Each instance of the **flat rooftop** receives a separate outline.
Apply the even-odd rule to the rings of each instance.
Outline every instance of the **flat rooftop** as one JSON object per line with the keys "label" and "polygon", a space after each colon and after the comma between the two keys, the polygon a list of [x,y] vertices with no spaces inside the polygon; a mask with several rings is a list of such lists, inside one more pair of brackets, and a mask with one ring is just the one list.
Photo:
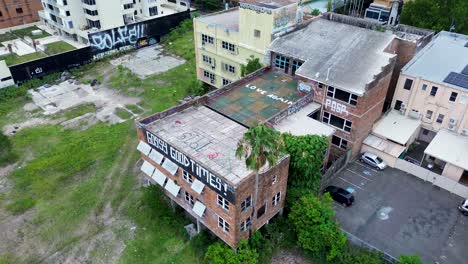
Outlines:
{"label": "flat rooftop", "polygon": [[380,136],[398,143],[402,145],[406,145],[408,141],[411,137],[421,125],[421,121],[418,119],[414,119],[403,115],[396,111],[391,111],[381,118],[374,126],[372,132],[376,135]]}
{"label": "flat rooftop", "polygon": [[335,133],[335,129],[316,120],[308,116],[310,114],[320,109],[322,105],[313,102],[300,109],[299,112],[290,115],[279,122],[278,124],[274,125],[275,129],[283,133],[289,133],[295,136],[316,135],[328,137]]}
{"label": "flat rooftop", "polygon": [[207,105],[211,108],[248,127],[254,126],[267,120],[287,108],[302,97],[306,95],[304,92],[298,91],[297,86],[298,81],[289,75],[282,74],[273,70],[269,70],[249,80],[241,81],[228,89],[223,93],[217,96],[211,97]]}
{"label": "flat rooftop", "polygon": [[369,134],[364,141],[363,144],[367,145],[385,153],[397,158],[405,151],[405,147],[391,141],[383,139],[372,134]]}
{"label": "flat rooftop", "polygon": [[210,25],[217,26],[238,32],[239,30],[239,9],[237,8],[233,8],[228,10],[219,12],[218,13],[210,14],[196,18],[197,20]]}
{"label": "flat rooftop", "polygon": [[[468,36],[444,31],[442,31],[434,37],[432,41],[428,44],[407,64],[402,69],[402,73],[409,76],[418,77],[428,81],[445,85],[450,87],[467,91],[468,87],[461,86],[446,82],[445,81],[446,77],[452,72],[457,73],[462,73],[466,66],[468,68]],[[468,85],[468,70],[464,75]]]}
{"label": "flat rooftop", "polygon": [[220,114],[204,106],[193,106],[184,110],[154,121],[147,125],[147,129],[178,149],[196,159],[199,163],[229,182],[236,185],[252,172],[246,168],[244,159],[237,159],[235,155],[238,141],[242,138],[247,129],[243,126]]}
{"label": "flat rooftop", "polygon": [[438,159],[457,166],[465,170],[468,170],[468,137],[453,133],[447,130],[441,129],[436,135],[424,152],[426,154],[434,157]]}
{"label": "flat rooftop", "polygon": [[387,66],[395,55],[383,51],[395,37],[391,32],[379,32],[321,18],[313,21],[304,28],[278,38],[274,40],[269,49],[277,53],[303,60],[303,65],[296,71],[297,75],[339,88],[358,95],[363,95],[366,90],[366,85],[374,80],[374,76],[381,72],[383,67]]}
{"label": "flat rooftop", "polygon": [[256,6],[263,7],[271,9],[276,9],[285,6],[295,3],[297,3],[300,1],[296,0],[242,0],[238,2],[242,3],[251,4]]}

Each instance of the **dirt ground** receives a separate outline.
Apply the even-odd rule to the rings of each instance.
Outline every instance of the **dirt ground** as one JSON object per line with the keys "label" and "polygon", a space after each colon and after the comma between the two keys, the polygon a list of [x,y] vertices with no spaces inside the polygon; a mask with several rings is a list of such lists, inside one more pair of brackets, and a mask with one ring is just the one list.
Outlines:
{"label": "dirt ground", "polygon": [[[105,203],[103,209],[94,212],[82,223],[77,234],[78,240],[68,245],[54,245],[44,244],[37,235],[34,221],[37,212],[33,209],[19,215],[13,215],[5,209],[2,203],[2,199],[12,188],[13,184],[8,177],[10,173],[25,164],[14,164],[4,167],[0,167],[0,263],[3,255],[13,252],[17,256],[25,256],[19,262],[34,263],[117,263],[125,247],[124,241],[131,239],[137,228],[132,222],[124,217],[121,208],[113,209],[109,201]],[[78,129],[84,129],[99,122],[106,122],[112,124],[127,121],[115,114],[117,107],[130,112],[130,120],[140,116],[125,108],[126,105],[134,105],[144,111],[137,103],[142,99],[123,95],[117,91],[106,87],[105,83],[94,87],[74,81],[65,81],[57,85],[45,86],[29,91],[33,102],[28,102],[19,110],[9,114],[5,119],[11,121],[0,128],[4,134],[12,136],[22,129],[45,125],[60,125],[65,128]],[[121,184],[115,178],[128,172],[130,167],[136,177],[140,172],[131,161],[131,153],[135,151],[133,141],[129,141],[115,159],[115,164],[106,177],[105,185],[102,191],[102,195],[116,188],[115,184]],[[97,111],[67,119],[63,113],[79,106],[90,103],[95,105]],[[110,65],[99,70],[101,74],[106,74],[115,67]],[[104,82],[110,78],[107,74]],[[102,197],[102,201],[106,201],[106,197]],[[124,200],[121,205],[127,204]]]}
{"label": "dirt ground", "polygon": [[293,250],[289,251],[285,250],[281,250],[281,251],[274,255],[271,260],[271,264],[312,264],[312,263],[298,252]]}

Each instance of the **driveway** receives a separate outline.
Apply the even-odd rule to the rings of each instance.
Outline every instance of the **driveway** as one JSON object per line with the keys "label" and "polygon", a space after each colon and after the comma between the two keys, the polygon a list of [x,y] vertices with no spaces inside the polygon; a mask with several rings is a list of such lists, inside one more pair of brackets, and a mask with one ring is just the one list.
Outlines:
{"label": "driveway", "polygon": [[400,170],[389,168],[382,172],[377,171],[359,162],[352,162],[338,174],[332,184],[354,191],[355,203],[348,209],[334,202],[336,217],[343,229],[364,241],[395,257],[404,254],[417,254],[425,261],[429,263],[465,263],[468,258],[468,217],[462,215],[458,212],[457,207],[462,198],[432,185]]}

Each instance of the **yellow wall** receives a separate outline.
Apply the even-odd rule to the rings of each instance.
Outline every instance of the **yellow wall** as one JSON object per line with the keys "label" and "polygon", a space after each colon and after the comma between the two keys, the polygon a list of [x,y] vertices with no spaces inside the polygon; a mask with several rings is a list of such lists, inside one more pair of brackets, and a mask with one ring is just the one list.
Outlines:
{"label": "yellow wall", "polygon": [[447,163],[444,168],[442,175],[451,179],[458,182],[460,179],[464,171],[465,170],[461,168],[449,163]]}
{"label": "yellow wall", "polygon": [[[284,7],[266,12],[259,12],[244,8],[239,8],[239,31],[227,30],[221,26],[217,26],[209,25],[198,19],[194,19],[194,37],[198,78],[218,88],[222,87],[222,77],[233,82],[241,78],[241,65],[247,63],[247,59],[253,56],[260,59],[260,62],[265,65],[268,60],[266,57],[267,53],[267,49],[272,40],[272,34],[291,26],[295,23],[295,13],[297,9],[297,3],[295,3]],[[215,43],[202,45],[201,38],[202,33],[215,38]],[[231,52],[222,48],[222,41],[230,42],[236,46],[236,52]],[[214,84],[210,83],[203,75],[204,70],[208,71],[216,75],[216,79]],[[202,55],[207,55],[215,60],[215,66],[209,65],[203,62]],[[234,66],[236,70],[234,74],[225,71],[222,65],[227,64]],[[254,30],[260,30],[260,37],[255,37]]]}

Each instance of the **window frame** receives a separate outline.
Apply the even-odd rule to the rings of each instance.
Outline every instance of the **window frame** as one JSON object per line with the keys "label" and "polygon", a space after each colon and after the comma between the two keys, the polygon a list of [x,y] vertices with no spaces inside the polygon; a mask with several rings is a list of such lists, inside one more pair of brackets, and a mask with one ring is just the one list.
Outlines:
{"label": "window frame", "polygon": [[456,92],[454,92],[452,91],[449,97],[449,102],[456,102],[457,96],[458,98],[458,93]]}
{"label": "window frame", "polygon": [[434,113],[432,110],[427,110],[426,113],[425,117],[427,117],[425,118],[431,120]]}
{"label": "window frame", "polygon": [[187,183],[192,184],[193,182],[194,177],[184,170],[182,170],[182,177]]}
{"label": "window frame", "polygon": [[[327,97],[329,97],[353,106],[356,106],[358,101],[358,95],[351,93],[347,91],[342,90],[332,86],[328,86],[327,89]],[[339,98],[335,95],[337,95],[337,89],[339,93],[347,93],[348,95],[348,99],[346,100],[341,99],[343,98]]]}
{"label": "window frame", "polygon": [[243,232],[248,231],[252,223],[252,220],[250,215],[241,223],[240,227],[240,231]]}
{"label": "window frame", "polygon": [[193,207],[195,203],[195,199],[194,196],[193,196],[189,193],[187,191],[183,191],[185,192],[184,197],[185,201],[192,205]]}
{"label": "window frame", "polygon": [[201,34],[202,44],[202,45],[206,45],[207,43],[211,45],[215,44],[214,43],[214,38],[211,36],[205,34]]}
{"label": "window frame", "polygon": [[272,198],[272,207],[274,207],[278,205],[280,203],[281,199],[281,191],[279,192],[274,196]]}
{"label": "window frame", "polygon": [[[347,140],[342,138],[335,135],[333,135],[332,138],[332,145],[333,145],[341,149],[346,150],[347,148],[348,142]],[[333,142],[335,137],[336,138],[339,140],[339,144],[336,144]]]}
{"label": "window frame", "polygon": [[278,181],[278,176],[276,175],[274,175],[272,179],[272,185],[276,184]]}
{"label": "window frame", "polygon": [[254,37],[256,38],[260,38],[261,36],[261,31],[257,29],[254,29]]}
{"label": "window frame", "polygon": [[406,78],[403,86],[403,89],[410,91],[414,82],[415,81],[409,78]]}
{"label": "window frame", "polygon": [[224,219],[218,215],[217,214],[218,220],[218,227],[222,229],[224,232],[229,233],[230,231],[230,226],[228,222]]}
{"label": "window frame", "polygon": [[223,197],[218,194],[217,195],[217,205],[224,209],[224,210],[229,211],[230,205],[229,201]]}
{"label": "window frame", "polygon": [[285,70],[287,65],[288,68],[289,66],[290,59],[288,57],[277,54],[276,53],[275,59],[275,63],[274,61],[275,68]]}
{"label": "window frame", "polygon": [[433,86],[431,87],[430,96],[434,96],[435,97],[438,91],[438,87],[437,86]]}
{"label": "window frame", "polygon": [[[332,114],[324,110],[322,118],[322,122],[325,123],[329,124],[329,125],[348,133],[351,133],[352,127],[352,121],[348,120],[338,116]],[[335,126],[335,125],[331,123],[332,119],[333,118],[342,119],[343,121],[343,126],[341,127]],[[328,121],[325,121],[326,120]]]}
{"label": "window frame", "polygon": [[228,85],[232,83],[232,81],[224,78],[222,78],[222,80],[223,86]]}
{"label": "window frame", "polygon": [[252,195],[249,195],[248,197],[241,202],[241,212],[244,212],[245,211],[252,206]]}
{"label": "window frame", "polygon": [[226,41],[222,41],[221,45],[222,49],[223,49],[230,52],[235,52],[236,50],[236,45]]}
{"label": "window frame", "polygon": [[445,117],[445,115],[439,113],[436,120],[436,123],[442,124]]}

